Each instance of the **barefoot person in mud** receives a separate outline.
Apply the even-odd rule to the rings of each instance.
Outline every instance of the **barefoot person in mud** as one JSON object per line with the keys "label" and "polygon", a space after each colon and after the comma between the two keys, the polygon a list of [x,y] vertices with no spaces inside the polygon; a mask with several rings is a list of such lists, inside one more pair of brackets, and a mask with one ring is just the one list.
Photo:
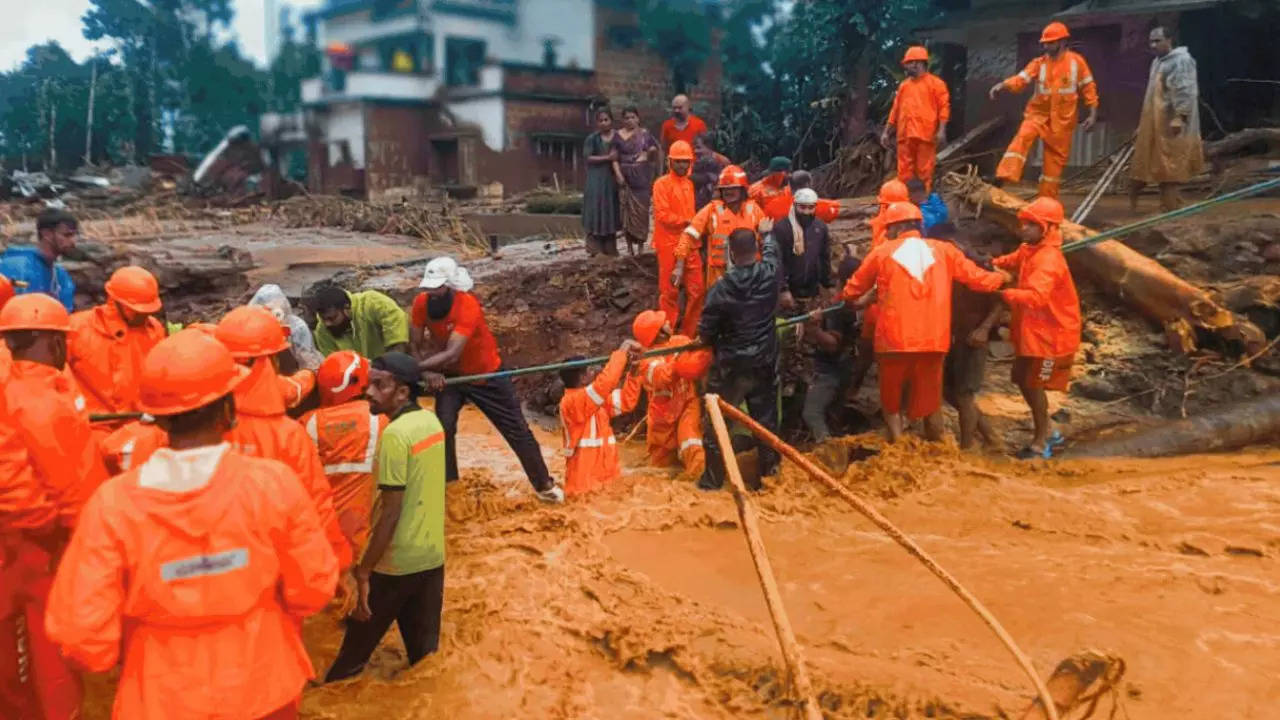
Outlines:
{"label": "barefoot person in mud", "polygon": [[474,383],[444,384],[445,377],[493,373],[501,369],[502,361],[478,299],[470,291],[475,284],[468,272],[450,257],[439,257],[428,263],[420,286],[424,291],[415,298],[412,309],[411,342],[421,370],[426,374],[428,389],[435,393],[435,409],[445,430],[446,473],[449,482],[458,478],[455,440],[459,413],[465,402],[474,403],[495,426],[516,454],[539,499],[551,503],[563,502],[564,494],[551,477],[542,456],[540,448],[525,419],[512,381],[505,377]]}
{"label": "barefoot person in mud", "polygon": [[392,351],[372,361],[366,393],[372,413],[386,415],[390,420],[380,438],[376,468],[377,495],[373,529],[363,556],[354,570],[358,598],[336,659],[326,675],[326,683],[359,675],[394,620],[397,624],[411,666],[438,649],[444,586],[445,542],[444,538],[445,468],[444,428],[434,414],[420,407],[417,400],[423,392],[417,361],[405,354]]}
{"label": "barefoot person in mud", "polygon": [[980,292],[995,292],[1009,279],[1007,273],[985,271],[967,258],[954,245],[921,237],[922,212],[911,202],[894,202],[885,210],[884,219],[888,240],[872,250],[846,284],[843,293],[844,301],[853,302],[875,287],[880,307],[873,344],[880,377],[880,400],[889,441],[897,441],[903,434],[904,418],[924,421],[926,439],[939,440],[943,434],[942,399],[943,361],[951,341],[951,294],[953,280]]}
{"label": "barefoot person in mud", "polygon": [[1011,331],[1016,354],[1011,377],[1031,409],[1035,432],[1030,443],[1016,454],[1019,459],[1051,458],[1054,450],[1066,441],[1050,422],[1047,390],[1065,392],[1068,388],[1074,356],[1079,345],[1082,323],[1078,295],[1063,253],[1060,226],[1064,219],[1063,206],[1054,198],[1040,197],[1019,212],[1021,245],[1012,253],[993,259],[995,267],[1018,273],[1016,286],[1002,291],[1001,297],[1011,310]]}

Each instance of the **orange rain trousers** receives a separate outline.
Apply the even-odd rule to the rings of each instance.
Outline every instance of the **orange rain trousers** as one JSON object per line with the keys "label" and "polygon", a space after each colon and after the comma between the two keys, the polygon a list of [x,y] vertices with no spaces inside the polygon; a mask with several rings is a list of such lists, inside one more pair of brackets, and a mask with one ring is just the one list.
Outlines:
{"label": "orange rain trousers", "polygon": [[627,353],[614,350],[602,371],[585,387],[566,389],[560,404],[560,413],[564,439],[563,453],[566,457],[564,492],[569,496],[580,495],[604,486],[621,476],[621,470],[616,440],[610,422],[613,417],[623,412],[622,391],[619,387],[626,369]]}
{"label": "orange rain trousers", "polygon": [[[705,453],[702,440],[701,405],[694,383],[675,374],[675,354],[642,359],[627,379],[623,392],[623,409],[628,412],[637,405],[642,390],[648,393],[646,438],[650,464],[656,467],[668,467],[679,463],[684,467],[684,477],[699,477],[705,466]],[[687,345],[692,341],[684,335],[676,335],[656,349]]]}
{"label": "orange rain trousers", "polygon": [[913,178],[919,179],[925,184],[926,188],[931,188],[936,162],[936,145],[934,141],[908,138],[899,138],[897,144],[897,169],[898,179],[904,182]]}
{"label": "orange rain trousers", "polygon": [[[696,212],[694,189],[690,178],[668,173],[654,182],[652,196],[654,219],[654,247],[658,260],[658,308],[666,313],[668,320],[674,327],[679,317],[679,288],[671,283],[671,276],[676,264],[675,252],[681,236]],[[695,334],[705,295],[703,272],[700,255],[694,254],[687,260],[682,282],[686,297],[685,315],[680,323],[681,332]]]}
{"label": "orange rain trousers", "polygon": [[145,466],[111,479],[89,501],[53,582],[44,625],[68,658],[97,673],[122,664],[112,717],[122,720],[164,720],[177,717],[261,718],[296,701],[306,681],[315,675],[300,635],[301,619],[324,608],[335,590],[339,569],[307,493],[285,466],[225,451],[205,486],[178,493],[140,486]]}

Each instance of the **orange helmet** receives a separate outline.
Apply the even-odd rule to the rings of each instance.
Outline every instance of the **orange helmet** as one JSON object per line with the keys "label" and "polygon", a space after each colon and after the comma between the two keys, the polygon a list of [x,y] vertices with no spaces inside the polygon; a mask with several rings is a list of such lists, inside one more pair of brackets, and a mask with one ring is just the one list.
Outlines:
{"label": "orange helmet", "polygon": [[904,222],[915,221],[919,222],[923,221],[923,216],[919,207],[908,201],[899,201],[889,205],[885,212],[884,220],[887,227],[897,223]]}
{"label": "orange helmet", "polygon": [[9,300],[15,296],[15,290],[13,285],[6,276],[0,274],[0,308],[2,308]]}
{"label": "orange helmet", "polygon": [[1018,219],[1037,223],[1042,226],[1051,225],[1059,225],[1064,222],[1064,209],[1060,202],[1050,197],[1040,196],[1018,212]]}
{"label": "orange helmet", "polygon": [[904,65],[909,62],[918,61],[928,62],[929,56],[927,49],[922,46],[910,46],[907,50],[901,62]]}
{"label": "orange helmet", "polygon": [[652,346],[659,334],[667,326],[667,317],[665,312],[660,310],[646,310],[637,315],[632,325],[633,335],[640,344],[646,348]]}
{"label": "orange helmet", "polygon": [[887,205],[896,202],[905,202],[909,200],[909,192],[905,184],[901,180],[893,179],[884,183],[879,190],[877,199],[880,204]]}
{"label": "orange helmet", "polygon": [[343,403],[361,396],[368,385],[370,366],[368,361],[355,351],[345,350],[333,353],[324,360],[317,370],[317,384],[320,392],[322,404],[328,406]]}
{"label": "orange helmet", "polygon": [[1046,25],[1042,32],[1039,43],[1048,43],[1069,38],[1070,34],[1066,25],[1060,22],[1055,21]]}
{"label": "orange helmet", "polygon": [[240,306],[227,313],[218,324],[216,330],[216,338],[239,360],[273,355],[289,348],[289,340],[283,328],[270,311],[263,306]]}
{"label": "orange helmet", "polygon": [[685,160],[692,161],[695,159],[692,147],[688,142],[681,140],[676,140],[670,147],[668,153],[669,160]]}
{"label": "orange helmet", "polygon": [[162,308],[157,280],[148,270],[137,266],[126,266],[115,270],[105,285],[107,297],[138,313],[156,313]]}
{"label": "orange helmet", "polygon": [[717,189],[732,187],[739,187],[745,190],[749,189],[749,183],[747,175],[738,165],[728,165],[720,173],[717,185]]}
{"label": "orange helmet", "polygon": [[41,293],[30,293],[15,297],[4,305],[0,312],[0,332],[23,330],[38,330],[66,332],[70,330],[69,314],[61,303],[49,296]]}
{"label": "orange helmet", "polygon": [[713,358],[713,354],[709,347],[681,352],[677,356],[675,362],[675,371],[678,376],[686,380],[697,380],[704,376],[710,368]]}
{"label": "orange helmet", "polygon": [[139,383],[139,411],[155,416],[176,415],[198,409],[232,392],[249,374],[249,369],[238,365],[229,350],[221,343],[205,332],[186,329],[160,341],[147,355],[143,363]]}

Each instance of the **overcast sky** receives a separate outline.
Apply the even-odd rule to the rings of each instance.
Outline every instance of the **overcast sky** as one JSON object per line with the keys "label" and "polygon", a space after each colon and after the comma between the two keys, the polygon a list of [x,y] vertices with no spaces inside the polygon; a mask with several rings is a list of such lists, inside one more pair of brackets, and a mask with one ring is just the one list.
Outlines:
{"label": "overcast sky", "polygon": [[[0,70],[10,70],[24,59],[26,49],[31,45],[50,40],[56,40],[78,60],[82,60],[94,51],[94,44],[83,38],[81,16],[88,10],[89,0],[0,0],[4,7],[5,22],[0,23]],[[242,52],[254,58],[261,64],[265,63],[264,18],[264,0],[231,0],[236,12],[232,28]],[[322,5],[324,0],[279,0],[297,9],[306,9]]]}

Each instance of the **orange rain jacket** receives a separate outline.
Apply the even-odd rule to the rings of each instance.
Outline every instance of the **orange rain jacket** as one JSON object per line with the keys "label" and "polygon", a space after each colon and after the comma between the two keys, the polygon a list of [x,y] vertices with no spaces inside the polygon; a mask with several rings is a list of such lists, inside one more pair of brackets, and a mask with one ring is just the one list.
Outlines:
{"label": "orange rain jacket", "polygon": [[375,489],[373,470],[379,439],[388,422],[387,416],[372,414],[369,402],[361,398],[344,403],[319,408],[304,415],[300,420],[318,450],[333,496],[333,502],[339,524],[355,555],[360,555],[368,541]]}
{"label": "orange rain jacket", "polygon": [[1024,120],[1033,121],[1042,128],[1042,137],[1050,136],[1057,139],[1065,139],[1068,145],[1077,123],[1078,107],[1081,96],[1088,107],[1096,107],[1099,102],[1097,86],[1090,68],[1083,56],[1071,50],[1065,50],[1055,59],[1042,54],[1032,59],[1022,71],[1004,80],[1004,86],[1014,93],[1020,93],[1034,84],[1034,92],[1024,111]]}
{"label": "orange rain jacket", "polygon": [[[874,339],[874,352],[948,352],[950,344],[951,300],[953,279],[976,291],[993,292],[1001,286],[1003,279],[999,273],[986,271],[967,259],[961,251],[949,243],[920,238],[918,231],[909,231],[871,251],[849,280],[843,291],[843,300],[852,301],[876,287],[879,310]],[[922,248],[918,243],[907,243],[913,237],[928,249],[922,277],[918,280],[907,268],[911,263],[912,248]]]}
{"label": "orange rain jacket", "polygon": [[[676,354],[643,358],[628,376],[623,392],[623,412],[629,412],[637,406],[642,389],[648,394],[646,437],[650,463],[659,467],[668,466],[680,461],[687,471],[700,470],[706,464],[702,440],[701,407],[695,384],[678,376],[675,371]],[[689,345],[692,341],[685,335],[675,335],[654,350]]]}
{"label": "orange rain jacket", "polygon": [[908,77],[901,82],[895,96],[888,120],[889,124],[895,126],[896,139],[900,143],[906,140],[920,140],[931,144],[935,142],[938,129],[949,121],[950,115],[949,91],[945,83],[934,74],[926,72],[919,77]]}
{"label": "orange rain jacket", "polygon": [[141,486],[146,466],[111,479],[89,500],[53,583],[45,626],[66,655],[92,671],[105,672],[123,660],[112,717],[130,720],[167,720],[171,718],[260,718],[296,699],[314,673],[300,634],[300,619],[323,609],[334,593],[339,569],[307,494],[289,469],[278,462],[246,457],[228,448],[206,485],[182,493]]}
{"label": "orange rain jacket", "polygon": [[[653,183],[652,202],[654,216],[653,245],[658,258],[659,309],[663,310],[673,324],[679,316],[679,288],[671,284],[670,279],[676,263],[676,250],[685,229],[696,213],[694,185],[690,179],[669,172]],[[686,310],[683,328],[696,327],[705,293],[700,256],[695,253],[688,256],[683,282],[686,292]]]}
{"label": "orange rain jacket", "polygon": [[760,207],[771,221],[775,222],[785,217],[791,206],[792,191],[789,185],[782,185],[785,175],[781,173],[772,173],[749,186],[748,197]]}
{"label": "orange rain jacket", "polygon": [[723,200],[716,198],[697,213],[680,238],[675,251],[676,260],[687,259],[687,268],[693,264],[688,258],[699,253],[705,238],[707,243],[705,288],[709,290],[731,264],[728,239],[732,232],[738,229],[750,229],[756,233],[758,250],[763,248],[763,234],[768,231],[767,218],[759,206],[750,199],[744,200],[738,212],[734,212]]}
{"label": "orange rain jacket", "polygon": [[168,438],[166,433],[154,423],[136,420],[128,423],[114,431],[101,441],[100,450],[109,474],[116,475],[130,470],[144,462],[158,449],[168,445]]}
{"label": "orange rain jacket", "polygon": [[314,391],[316,384],[316,377],[314,371],[303,369],[291,375],[278,375],[278,383],[281,394],[288,409],[296,407]]}
{"label": "orange rain jacket", "polygon": [[9,419],[17,429],[28,450],[32,467],[57,506],[62,525],[73,528],[81,508],[93,492],[107,477],[96,439],[91,430],[86,411],[86,400],[67,373],[44,364],[25,361],[14,361],[3,391]]}
{"label": "orange rain jacket", "polygon": [[562,452],[566,457],[565,481],[564,488],[566,495],[577,495],[599,488],[621,476],[621,471],[616,441],[610,422],[613,416],[623,413],[621,384],[628,360],[626,352],[614,351],[600,373],[585,387],[566,389],[559,406],[564,440]]}
{"label": "orange rain jacket", "polygon": [[316,447],[301,424],[285,414],[284,401],[280,394],[279,379],[269,358],[254,359],[250,376],[234,390],[237,424],[227,435],[227,440],[240,452],[250,456],[280,460],[295,472],[312,499],[321,523],[342,569],[349,567],[352,561],[352,549],[341,528],[335,511],[332,492]]}
{"label": "orange rain jacket", "polygon": [[71,329],[67,337],[68,351],[67,366],[82,390],[90,413],[136,412],[140,372],[145,355],[166,335],[165,325],[154,318],[148,318],[142,327],[132,328],[123,321],[113,301],[72,314],[70,318]]}
{"label": "orange rain jacket", "polygon": [[994,259],[993,264],[997,267],[1018,273],[1017,286],[1002,291],[1002,297],[1011,309],[1011,332],[1017,355],[1044,358],[1056,358],[1074,354],[1079,345],[1082,323],[1078,295],[1062,250],[1062,239],[1059,228],[1055,227],[1047,232],[1044,239],[1036,245],[1021,244],[1014,252]]}

